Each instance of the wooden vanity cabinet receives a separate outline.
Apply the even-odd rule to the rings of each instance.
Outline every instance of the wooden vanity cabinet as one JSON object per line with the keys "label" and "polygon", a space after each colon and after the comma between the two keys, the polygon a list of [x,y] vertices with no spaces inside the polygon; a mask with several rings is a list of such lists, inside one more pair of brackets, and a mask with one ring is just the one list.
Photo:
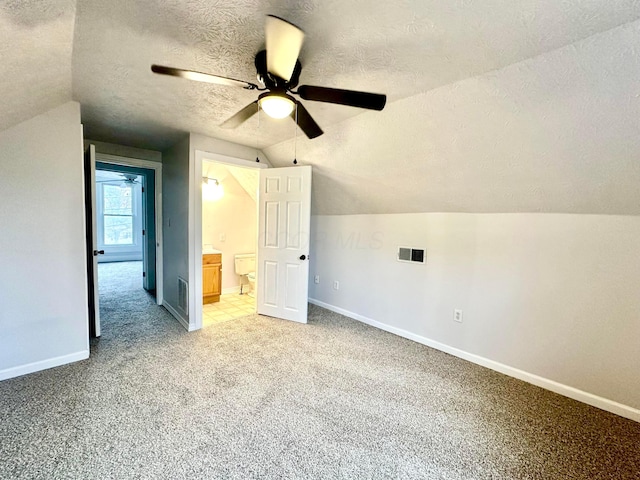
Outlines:
{"label": "wooden vanity cabinet", "polygon": [[221,289],[221,266],[222,268],[221,254],[217,253],[213,254],[203,254],[203,261],[202,283],[203,291],[203,305],[220,301]]}

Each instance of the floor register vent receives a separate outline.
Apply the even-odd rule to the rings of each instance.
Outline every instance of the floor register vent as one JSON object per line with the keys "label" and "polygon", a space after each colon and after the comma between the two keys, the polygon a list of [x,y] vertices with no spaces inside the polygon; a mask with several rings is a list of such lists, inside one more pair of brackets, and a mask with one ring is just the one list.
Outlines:
{"label": "floor register vent", "polygon": [[182,278],[178,276],[178,308],[188,315],[188,283]]}
{"label": "floor register vent", "polygon": [[419,249],[407,247],[399,247],[398,249],[397,260],[402,262],[419,263],[423,264],[426,263],[426,257],[424,249]]}

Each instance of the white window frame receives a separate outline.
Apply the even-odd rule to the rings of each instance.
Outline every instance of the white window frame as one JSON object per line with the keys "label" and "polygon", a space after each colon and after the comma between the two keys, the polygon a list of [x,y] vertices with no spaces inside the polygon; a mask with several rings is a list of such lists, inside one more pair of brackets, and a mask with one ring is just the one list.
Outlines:
{"label": "white window frame", "polygon": [[98,243],[99,249],[106,249],[115,251],[137,249],[141,247],[142,212],[141,189],[140,184],[134,184],[131,189],[132,193],[132,208],[133,230],[132,243],[128,244],[108,244],[104,243],[104,186],[110,184],[106,183],[98,183],[96,203],[97,217]]}

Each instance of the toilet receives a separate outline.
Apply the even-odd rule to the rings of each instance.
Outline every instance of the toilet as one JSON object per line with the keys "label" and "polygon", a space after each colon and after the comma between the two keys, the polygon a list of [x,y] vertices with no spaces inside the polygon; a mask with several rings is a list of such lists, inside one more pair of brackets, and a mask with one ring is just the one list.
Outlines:
{"label": "toilet", "polygon": [[249,282],[250,286],[250,290],[249,290],[248,294],[253,297],[255,294],[255,289],[256,275],[255,271],[248,274],[247,273],[247,278]]}
{"label": "toilet", "polygon": [[249,292],[243,292],[243,287],[245,287],[241,279],[241,294],[247,293],[251,296],[254,296],[256,279],[255,271],[256,267],[255,258],[255,254],[251,253],[252,254],[241,254],[235,255],[235,274],[246,277],[249,284]]}

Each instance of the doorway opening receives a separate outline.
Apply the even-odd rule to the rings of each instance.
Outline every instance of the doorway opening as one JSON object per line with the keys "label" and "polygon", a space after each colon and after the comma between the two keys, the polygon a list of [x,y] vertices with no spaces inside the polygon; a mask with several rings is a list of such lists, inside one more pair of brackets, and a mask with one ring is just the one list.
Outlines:
{"label": "doorway opening", "polygon": [[117,262],[138,262],[141,273],[141,286],[155,298],[156,288],[156,260],[155,191],[155,171],[144,168],[96,162],[96,218],[98,250],[101,252],[98,258],[99,265]]}
{"label": "doorway opening", "polygon": [[251,163],[243,165],[223,160],[206,158],[202,162],[202,325],[206,327],[256,313],[256,260],[258,233],[258,209],[257,200],[259,180],[259,170]]}
{"label": "doorway opening", "polygon": [[[216,276],[212,271],[203,272],[203,227],[202,223],[203,207],[203,165],[205,161],[217,162],[228,165],[259,169],[258,195],[256,204],[258,221],[255,253],[257,313],[286,320],[307,323],[308,299],[309,254],[312,166],[269,168],[267,164],[247,161],[195,149],[193,160],[190,164],[189,203],[189,282],[190,288],[187,295],[189,316],[188,325],[184,322],[189,331],[197,330],[203,327],[203,276]],[[207,185],[219,183],[207,178]],[[222,257],[211,262],[222,264]]]}
{"label": "doorway opening", "polygon": [[101,322],[101,301],[106,300],[104,310],[129,311],[128,305],[138,312],[143,305],[162,305],[161,189],[161,164],[147,161],[104,154],[96,154],[94,146],[90,144],[85,159],[85,180],[87,220],[87,244],[88,260],[90,337],[100,337],[102,333]]}

